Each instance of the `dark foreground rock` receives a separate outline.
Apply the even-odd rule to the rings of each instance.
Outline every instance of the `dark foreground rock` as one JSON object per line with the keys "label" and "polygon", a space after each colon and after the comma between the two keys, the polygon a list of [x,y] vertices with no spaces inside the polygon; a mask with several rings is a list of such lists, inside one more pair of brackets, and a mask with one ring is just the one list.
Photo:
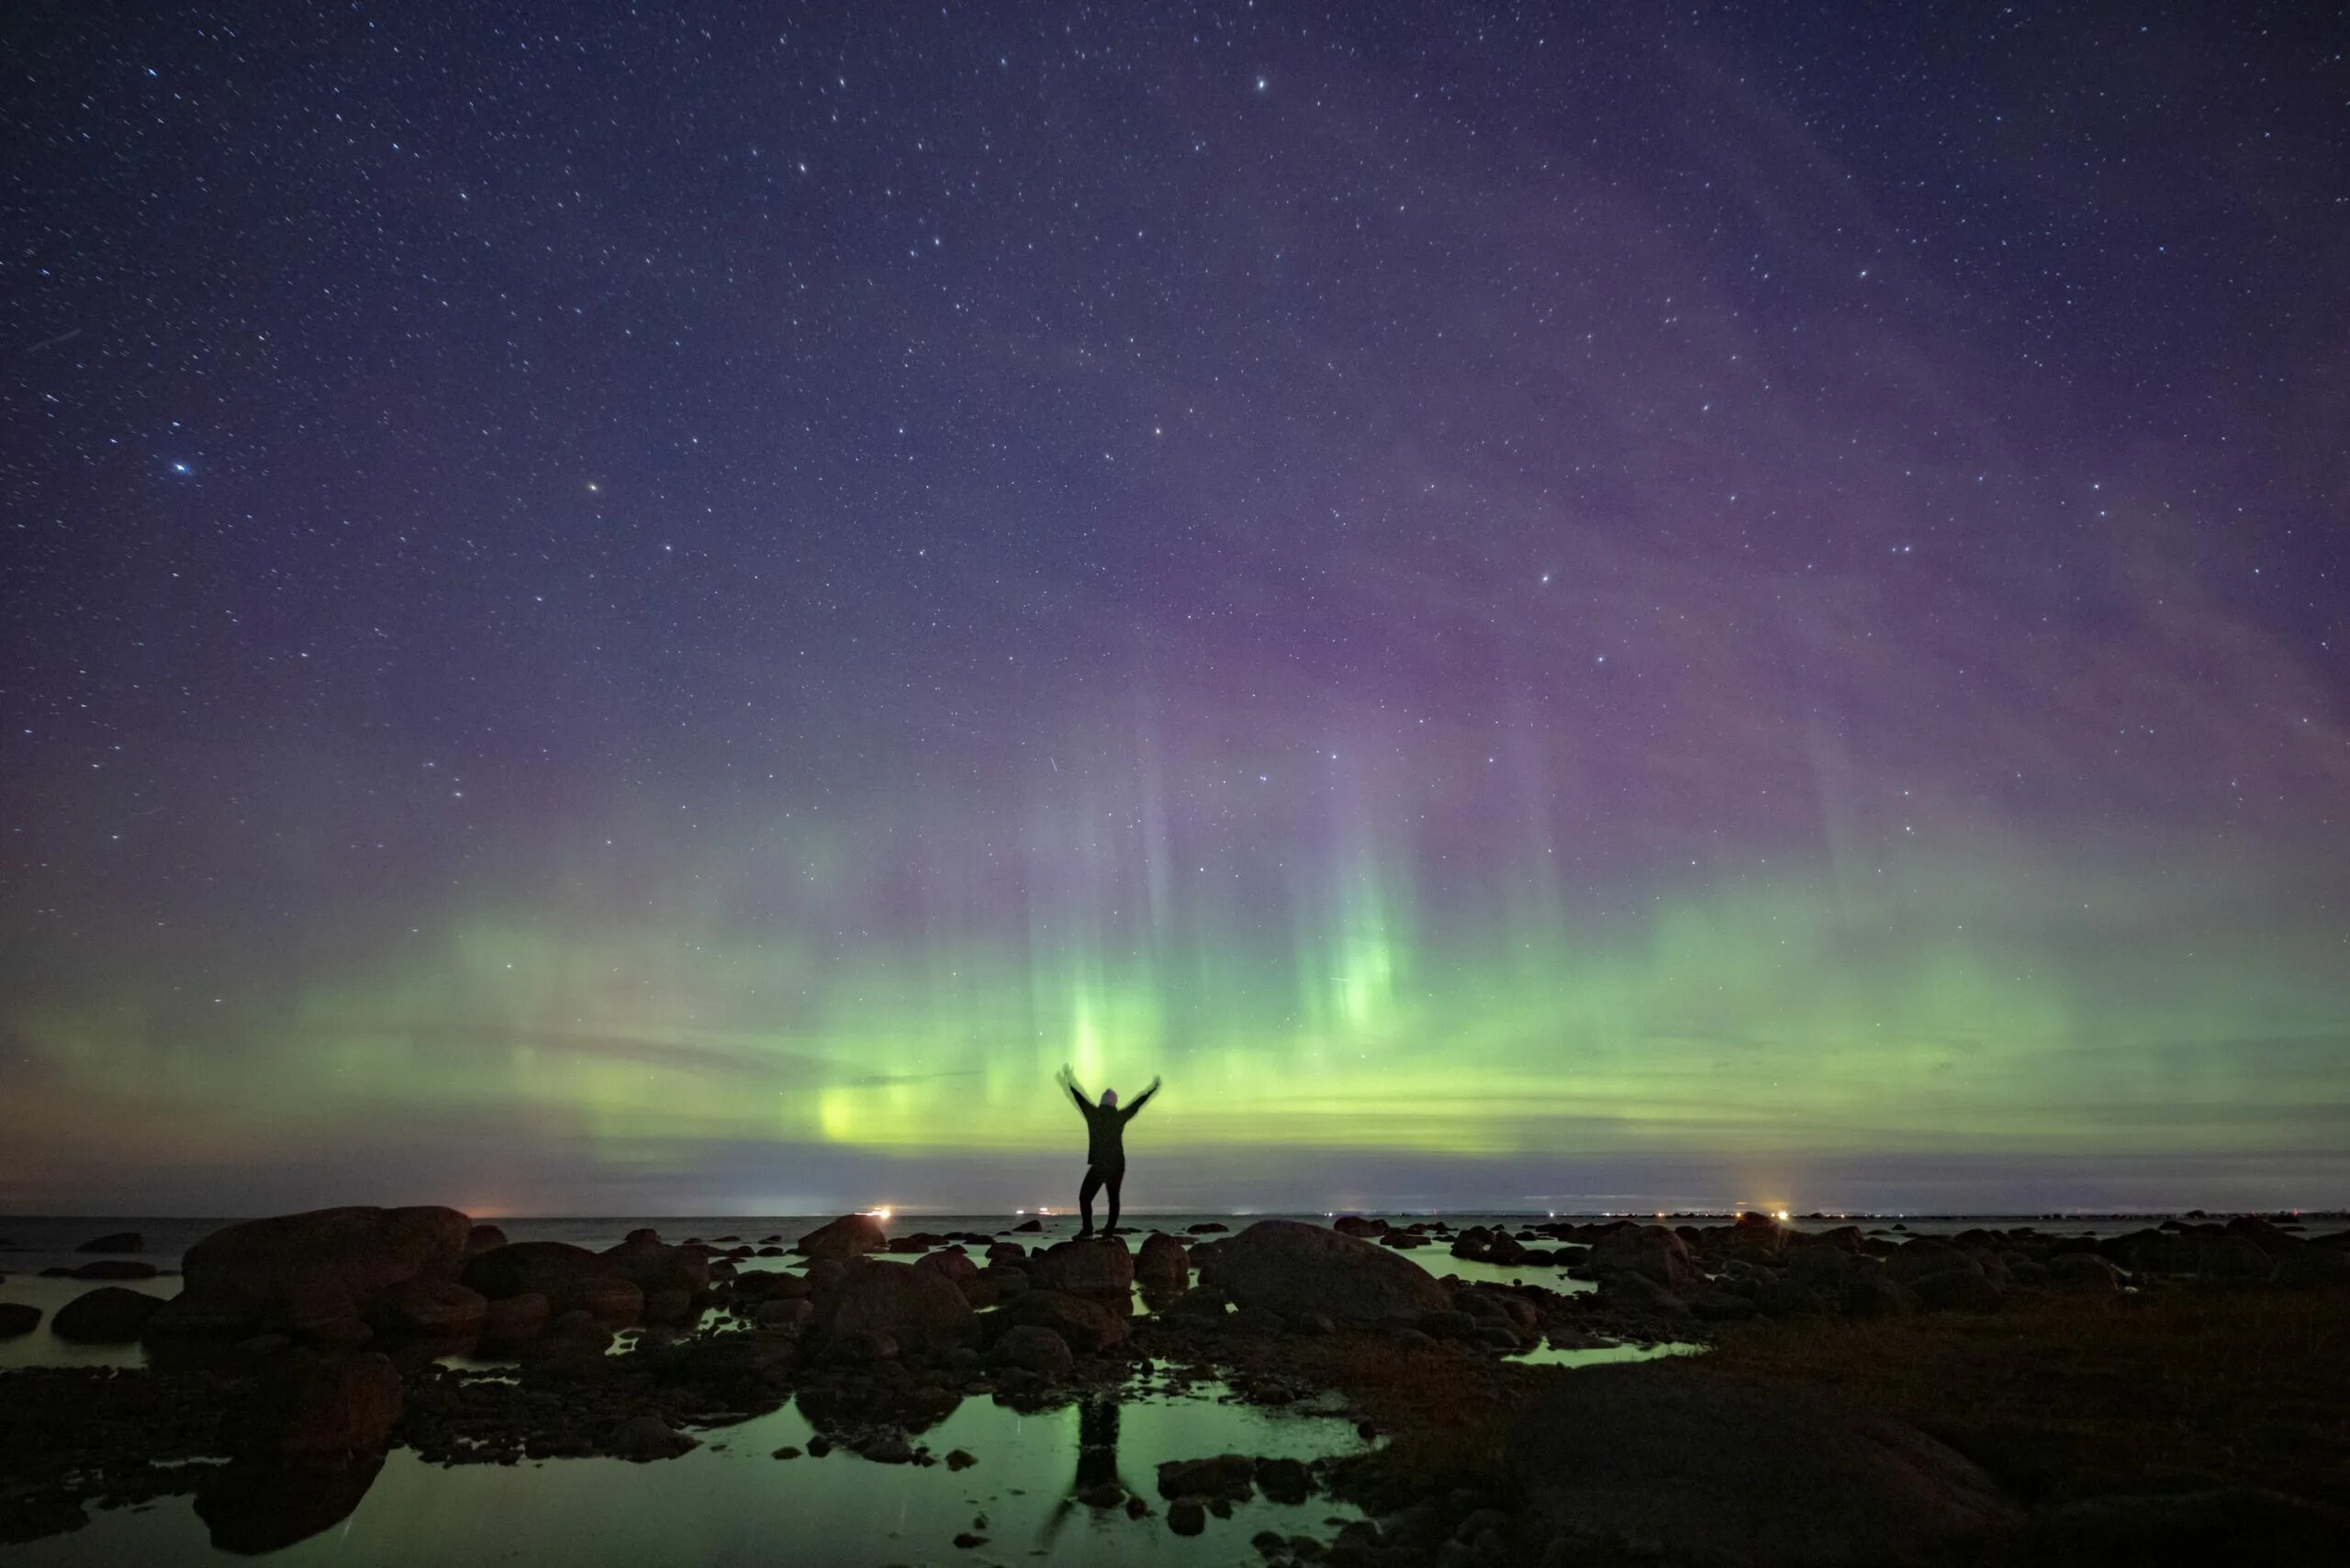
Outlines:
{"label": "dark foreground rock", "polygon": [[859,1335],[886,1336],[901,1349],[955,1344],[974,1323],[973,1310],[957,1283],[936,1271],[892,1261],[861,1258],[849,1266],[837,1286],[817,1298],[811,1326],[821,1338],[840,1338]]}
{"label": "dark foreground rock", "polygon": [[1337,1324],[1366,1325],[1415,1322],[1425,1314],[1448,1310],[1450,1305],[1446,1290],[1427,1271],[1379,1246],[1319,1226],[1296,1221],[1265,1219],[1217,1244],[1199,1263],[1201,1283],[1219,1289],[1238,1307],[1270,1312],[1290,1319],[1320,1313]]}
{"label": "dark foreground rock", "polygon": [[1984,1550],[2018,1530],[2022,1513],[1975,1464],[1913,1428],[1886,1417],[1847,1411],[1828,1401],[1694,1368],[1651,1364],[1592,1367],[1557,1379],[1511,1431],[1507,1447],[1510,1472],[1524,1498],[1516,1532],[1530,1559],[1552,1550],[1572,1562],[1662,1561],[1815,1568],[1933,1562]]}
{"label": "dark foreground rock", "polygon": [[857,1214],[841,1216],[809,1233],[793,1245],[792,1251],[810,1258],[843,1260],[882,1249],[888,1242],[880,1223],[868,1215]]}
{"label": "dark foreground rock", "polygon": [[43,1315],[40,1309],[23,1303],[0,1303],[0,1339],[16,1338],[30,1332],[39,1325]]}
{"label": "dark foreground rock", "polygon": [[1125,1297],[1135,1281],[1135,1261],[1120,1238],[1109,1237],[1064,1241],[1035,1253],[1022,1265],[1035,1287],[1073,1294]]}
{"label": "dark foreground rock", "polygon": [[461,1268],[471,1221],[459,1211],[432,1205],[392,1209],[352,1205],[245,1222],[214,1232],[188,1250],[184,1262],[187,1305],[165,1322],[168,1330],[192,1332],[201,1321],[236,1326],[224,1331],[304,1329],[315,1324],[356,1318],[387,1288],[418,1280],[453,1280]]}
{"label": "dark foreground rock", "polygon": [[105,1286],[83,1294],[57,1310],[50,1327],[57,1338],[79,1343],[124,1344],[139,1340],[150,1319],[165,1305],[160,1297],[119,1286]]}

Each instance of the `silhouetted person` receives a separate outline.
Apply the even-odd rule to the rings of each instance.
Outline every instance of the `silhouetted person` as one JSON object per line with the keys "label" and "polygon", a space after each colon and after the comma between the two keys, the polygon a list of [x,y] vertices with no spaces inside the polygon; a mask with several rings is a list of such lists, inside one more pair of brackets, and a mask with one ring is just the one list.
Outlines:
{"label": "silhouetted person", "polygon": [[1131,1490],[1119,1472],[1118,1454],[1121,1406],[1115,1399],[1084,1400],[1080,1406],[1078,1447],[1075,1476],[1067,1494],[1046,1518],[1042,1534],[1043,1544],[1049,1548],[1079,1505],[1105,1509],[1115,1506]]}
{"label": "silhouetted person", "polygon": [[1064,1065],[1058,1078],[1087,1121],[1089,1131],[1088,1169],[1080,1190],[1080,1204],[1083,1221],[1080,1238],[1093,1235],[1092,1204],[1095,1194],[1106,1187],[1109,1200],[1105,1237],[1116,1233],[1125,1162],[1123,1133],[1125,1123],[1137,1114],[1161,1084],[1158,1077],[1128,1105],[1121,1109],[1114,1090],[1104,1090],[1097,1104],[1078,1083],[1069,1067]]}

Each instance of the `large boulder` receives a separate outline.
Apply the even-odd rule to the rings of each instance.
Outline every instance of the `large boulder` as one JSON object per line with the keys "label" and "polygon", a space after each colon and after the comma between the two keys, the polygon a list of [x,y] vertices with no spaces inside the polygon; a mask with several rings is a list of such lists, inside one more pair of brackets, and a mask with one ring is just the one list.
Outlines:
{"label": "large boulder", "polygon": [[1816,1398],[1689,1367],[1651,1365],[1585,1368],[1549,1384],[1510,1432],[1506,1457],[1521,1496],[1524,1556],[1616,1561],[1628,1543],[1638,1543],[1645,1560],[1749,1565],[1752,1568],[1832,1568],[1923,1563],[1979,1551],[2018,1528],[2021,1512],[1975,1464],[1911,1427]]}
{"label": "large boulder", "polygon": [[1971,1252],[1932,1238],[1922,1238],[1908,1241],[1887,1257],[1884,1266],[1887,1275],[1905,1285],[1931,1275],[1953,1271],[1982,1276],[1984,1272],[1980,1260]]}
{"label": "large boulder", "polygon": [[381,1455],[366,1455],[337,1467],[325,1468],[244,1459],[228,1464],[202,1483],[193,1507],[207,1529],[215,1551],[247,1557],[276,1552],[332,1528],[352,1514],[380,1473],[384,1462]]}
{"label": "large boulder", "polygon": [[154,1279],[160,1272],[155,1265],[139,1260],[110,1258],[101,1259],[74,1268],[70,1271],[73,1278],[86,1281],[119,1281]]}
{"label": "large boulder", "polygon": [[906,1263],[862,1258],[849,1266],[838,1287],[817,1298],[811,1324],[821,1336],[840,1338],[861,1335],[888,1336],[901,1348],[932,1347],[957,1343],[974,1321],[974,1312],[959,1288],[942,1273]]}
{"label": "large boulder", "polygon": [[1170,1295],[1183,1291],[1189,1283],[1190,1260],[1184,1245],[1171,1235],[1155,1231],[1144,1239],[1133,1268],[1134,1276],[1147,1292],[1156,1295]]}
{"label": "large boulder", "polygon": [[838,1217],[811,1232],[793,1244],[792,1251],[814,1259],[845,1260],[882,1249],[888,1241],[880,1223],[869,1215],[855,1214]]}
{"label": "large boulder", "polygon": [[408,1281],[379,1293],[368,1307],[366,1318],[378,1330],[430,1338],[455,1338],[476,1333],[482,1327],[489,1305],[482,1294],[453,1281],[433,1279]]}
{"label": "large boulder", "polygon": [[463,1283],[493,1302],[532,1293],[546,1297],[555,1316],[581,1309],[607,1322],[629,1323],[643,1312],[646,1293],[643,1285],[615,1270],[647,1255],[640,1251],[619,1259],[561,1242],[521,1242],[474,1255],[464,1262]]}
{"label": "large boulder", "polygon": [[39,1308],[23,1303],[0,1303],[0,1339],[17,1338],[30,1332],[38,1326],[43,1315]]}
{"label": "large boulder", "polygon": [[1125,1341],[1130,1328],[1126,1314],[1099,1298],[1081,1297],[1054,1291],[1029,1290],[1013,1297],[1006,1305],[990,1313],[984,1327],[986,1333],[998,1336],[1016,1327],[1026,1326],[1050,1328],[1079,1353],[1091,1353],[1112,1348]]}
{"label": "large boulder", "polygon": [[165,1305],[162,1297],[111,1284],[88,1292],[58,1309],[51,1319],[51,1331],[57,1338],[73,1342],[95,1344],[123,1344],[139,1340],[150,1319]]}
{"label": "large boulder", "polygon": [[1671,1292],[1681,1293],[1695,1285],[1700,1272],[1685,1241],[1673,1230],[1658,1225],[1629,1226],[1609,1232],[1594,1242],[1588,1262],[1595,1271],[1621,1271],[1637,1274]]}
{"label": "large boulder", "polygon": [[1035,1325],[1016,1325],[999,1336],[990,1349],[990,1357],[996,1364],[1013,1366],[1048,1376],[1067,1375],[1073,1368],[1074,1357],[1067,1340],[1052,1328]]}
{"label": "large boulder", "polygon": [[1423,1314],[1449,1309],[1450,1304],[1443,1287],[1427,1272],[1393,1251],[1318,1226],[1290,1220],[1261,1220],[1223,1241],[1200,1265],[1201,1283],[1219,1288],[1237,1306],[1298,1319],[1320,1313],[1340,1325],[1416,1321]]}
{"label": "large boulder", "polygon": [[467,1238],[465,1250],[469,1254],[489,1250],[508,1245],[509,1238],[500,1226],[493,1224],[482,1223],[472,1226]]}
{"label": "large boulder", "polygon": [[496,1343],[509,1343],[532,1338],[544,1328],[553,1315],[550,1300],[539,1293],[527,1293],[487,1303],[478,1329],[483,1339]]}
{"label": "large boulder", "polygon": [[648,1297],[663,1292],[682,1291],[694,1297],[707,1296],[711,1282],[710,1260],[700,1249],[665,1245],[646,1233],[645,1238],[630,1239],[599,1254],[600,1265],[595,1271],[632,1280]]}
{"label": "large boulder", "polygon": [[214,1233],[189,1249],[184,1261],[186,1293],[200,1301],[258,1303],[264,1321],[292,1327],[352,1316],[380,1291],[414,1280],[451,1280],[458,1277],[471,1221],[458,1210],[431,1206],[387,1209],[358,1206],[327,1209],[241,1223]]}
{"label": "large boulder", "polygon": [[965,1252],[958,1249],[927,1253],[916,1260],[912,1267],[940,1275],[968,1293],[970,1286],[979,1277],[979,1268]]}
{"label": "large boulder", "polygon": [[1131,1290],[1135,1275],[1134,1260],[1121,1238],[1111,1237],[1064,1241],[1035,1253],[1023,1264],[1033,1287],[1075,1294],[1125,1297]]}

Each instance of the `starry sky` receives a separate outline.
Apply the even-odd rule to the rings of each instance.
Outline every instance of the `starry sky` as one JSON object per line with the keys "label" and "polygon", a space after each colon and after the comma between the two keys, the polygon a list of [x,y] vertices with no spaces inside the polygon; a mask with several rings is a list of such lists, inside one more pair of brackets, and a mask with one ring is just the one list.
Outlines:
{"label": "starry sky", "polygon": [[971,1209],[1069,1200],[1083,1130],[1050,1075],[1166,1091],[1131,1131],[1130,1206],[2324,1206],[2350,1201],[2349,207],[2350,61],[2320,6],[1449,6],[1259,5],[9,6],[0,48],[0,1209],[196,1214],[427,1200],[503,1213],[827,1212],[853,1203]]}

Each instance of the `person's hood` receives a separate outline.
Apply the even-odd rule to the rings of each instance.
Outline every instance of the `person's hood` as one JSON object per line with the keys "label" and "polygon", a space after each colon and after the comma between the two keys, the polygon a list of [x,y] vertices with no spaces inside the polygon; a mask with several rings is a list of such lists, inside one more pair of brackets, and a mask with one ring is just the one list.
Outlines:
{"label": "person's hood", "polygon": [[1101,1095],[1099,1103],[1103,1109],[1114,1109],[1118,1103],[1117,1092],[1113,1089],[1105,1089]]}

